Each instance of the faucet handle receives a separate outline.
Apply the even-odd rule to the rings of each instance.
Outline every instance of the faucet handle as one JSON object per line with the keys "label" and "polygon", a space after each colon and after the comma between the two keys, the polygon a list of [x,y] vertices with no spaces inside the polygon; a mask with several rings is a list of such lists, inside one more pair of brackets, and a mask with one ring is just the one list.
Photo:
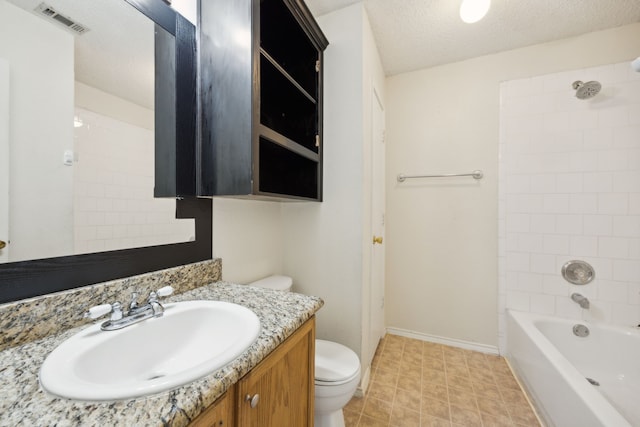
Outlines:
{"label": "faucet handle", "polygon": [[110,313],[112,310],[112,305],[110,304],[102,304],[90,308],[87,312],[84,313],[84,318],[96,319]]}
{"label": "faucet handle", "polygon": [[138,301],[137,303],[138,294],[137,292],[133,292],[131,296],[131,300],[130,304],[129,309],[132,310],[138,307]]}
{"label": "faucet handle", "polygon": [[161,288],[156,291],[157,296],[162,297],[171,295],[174,291],[173,287],[169,286],[166,286]]}
{"label": "faucet handle", "polygon": [[162,297],[167,296],[172,294],[174,290],[171,286],[166,286],[161,288],[156,291],[152,291],[149,296],[148,301],[148,303],[155,303],[157,302],[159,297]]}
{"label": "faucet handle", "polygon": [[118,302],[111,304],[104,304],[92,307],[84,314],[84,318],[96,319],[105,315],[111,313],[110,321],[120,320],[123,316],[122,305]]}

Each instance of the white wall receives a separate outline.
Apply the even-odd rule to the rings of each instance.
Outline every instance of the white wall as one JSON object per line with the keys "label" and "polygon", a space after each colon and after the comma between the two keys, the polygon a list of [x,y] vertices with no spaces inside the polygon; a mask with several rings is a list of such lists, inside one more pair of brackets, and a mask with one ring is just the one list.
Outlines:
{"label": "white wall", "polygon": [[371,238],[370,183],[372,108],[374,86],[384,96],[384,76],[365,10],[361,3],[319,17],[318,21],[330,43],[324,55],[324,198],[322,203],[291,203],[282,205],[284,229],[284,272],[294,278],[294,291],[323,297],[325,305],[317,315],[317,337],[339,342],[351,348],[359,354],[365,372],[369,365],[370,355],[366,355],[369,323],[369,295]]}
{"label": "white wall", "polygon": [[24,11],[5,1],[0,1],[0,56],[10,63],[10,186],[10,221],[11,261],[67,255],[73,252],[72,213],[72,168],[63,165],[63,152],[73,146],[73,36],[64,30],[55,27],[32,14]]}
{"label": "white wall", "polygon": [[[613,29],[390,77],[387,82],[387,326],[408,330],[429,338],[438,337],[495,350],[498,343],[498,239],[498,186],[499,86],[502,81],[591,66],[609,64],[637,57],[640,52],[640,23]],[[480,168],[486,173],[483,180],[475,182],[470,178],[458,178],[454,180],[419,180],[398,184],[395,176],[400,173],[466,172]]]}
{"label": "white wall", "polygon": [[[9,137],[9,128],[10,120],[9,111],[10,105],[9,101],[10,97],[10,92],[9,63],[4,59],[0,57],[0,240],[6,243],[9,237]],[[9,247],[5,246],[0,252],[0,263],[9,262]]]}
{"label": "white wall", "polygon": [[272,202],[223,198],[213,198],[213,207],[212,241],[213,249],[213,256],[221,258],[223,265],[222,272],[224,280],[239,283],[247,283],[274,274],[283,274],[283,226],[281,212],[281,202]]}
{"label": "white wall", "polygon": [[363,157],[363,54],[362,5],[355,5],[317,18],[330,44],[324,53],[324,97],[323,138],[324,174],[323,203],[299,203],[283,205],[283,216],[285,225],[284,256],[285,273],[294,278],[294,291],[320,296],[326,304],[317,314],[317,337],[339,342],[359,353],[361,348],[362,275]]}
{"label": "white wall", "polygon": [[[504,82],[501,86],[500,153],[500,295],[507,308],[576,319],[594,320],[634,326],[640,321],[640,74],[631,70],[629,61],[621,63]],[[596,273],[594,281],[584,286],[571,285],[560,276],[561,266],[571,259],[585,260],[594,267]],[[577,80],[598,80],[603,90],[590,100],[578,100],[570,84]],[[591,302],[589,310],[584,310],[569,298],[574,291],[587,296]],[[505,330],[505,318],[501,316],[501,331]]]}

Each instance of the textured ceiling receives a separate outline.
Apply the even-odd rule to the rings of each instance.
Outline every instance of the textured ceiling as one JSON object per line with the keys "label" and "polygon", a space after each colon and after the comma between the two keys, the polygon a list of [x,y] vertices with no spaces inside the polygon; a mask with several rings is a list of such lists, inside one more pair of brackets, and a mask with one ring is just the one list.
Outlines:
{"label": "textured ceiling", "polygon": [[[458,12],[460,0],[364,0],[386,74],[391,75],[539,43],[546,42],[640,21],[640,0],[493,0],[489,13],[481,22],[466,25],[459,18]],[[76,78],[80,81],[149,108],[153,108],[153,24],[121,0],[93,0],[89,2],[74,0],[45,0],[53,7],[90,28],[89,32],[76,38]],[[305,0],[316,17],[358,2],[358,0]],[[174,0],[173,5],[191,19],[195,9],[195,0]],[[42,0],[8,0],[29,11],[33,10]]]}
{"label": "textured ceiling", "polygon": [[[73,0],[45,0],[46,4],[52,7],[58,12],[89,28],[88,32],[75,37],[75,79],[92,86],[150,109],[154,108],[154,23],[123,1],[103,0],[92,0],[88,2]],[[12,3],[31,13],[43,0],[8,0]],[[68,31],[55,23],[50,23],[64,31]]]}
{"label": "textured ceiling", "polygon": [[[486,17],[478,23],[466,24],[461,21],[458,13],[461,0],[363,0],[368,14],[386,74],[391,75],[453,62],[493,53],[569,37],[632,23],[640,22],[640,0],[494,0]],[[357,0],[305,0],[315,17],[358,2]]]}

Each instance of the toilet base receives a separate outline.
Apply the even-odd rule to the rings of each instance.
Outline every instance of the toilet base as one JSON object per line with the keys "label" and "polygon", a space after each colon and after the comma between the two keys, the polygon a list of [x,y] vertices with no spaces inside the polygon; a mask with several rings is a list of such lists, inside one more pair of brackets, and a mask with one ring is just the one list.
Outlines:
{"label": "toilet base", "polygon": [[314,416],[314,427],[345,427],[344,417],[342,409],[329,413],[317,414],[317,412]]}

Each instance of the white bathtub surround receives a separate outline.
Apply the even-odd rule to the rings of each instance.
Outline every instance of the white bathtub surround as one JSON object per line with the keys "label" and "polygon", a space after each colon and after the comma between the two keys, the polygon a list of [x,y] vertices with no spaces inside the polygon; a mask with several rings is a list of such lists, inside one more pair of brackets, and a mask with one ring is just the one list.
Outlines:
{"label": "white bathtub surround", "polygon": [[[166,244],[189,241],[195,239],[195,223],[193,219],[176,219],[176,201],[171,198],[154,198],[154,134],[151,120],[150,129],[139,123],[132,124],[105,114],[77,107],[74,115],[84,124],[74,129],[74,146],[76,157],[73,164],[74,182],[73,188],[74,198],[73,214],[74,226],[74,254]],[[128,107],[142,109],[116,97],[111,103]],[[96,90],[85,86],[84,90],[95,94]]]}
{"label": "white bathtub surround", "polygon": [[[620,327],[514,311],[509,310],[507,317],[508,340],[506,357],[534,400],[539,411],[549,425],[564,426],[598,427],[605,426],[627,427],[640,425],[640,409],[637,403],[638,390],[640,390],[640,370],[637,362],[640,358],[640,329],[628,327]],[[577,322],[589,328],[589,336],[577,337],[572,331]],[[598,381],[599,386],[591,384],[586,378]]]}
{"label": "white bathtub surround", "polygon": [[[501,348],[505,348],[505,309],[625,325],[637,324],[640,319],[640,75],[631,71],[628,61],[609,65],[504,82],[500,89],[499,240],[499,328]],[[563,263],[574,259],[587,261],[595,268],[595,280],[584,286],[571,285],[560,276]],[[602,85],[601,93],[589,100],[578,100],[571,85],[576,80],[598,80]],[[590,299],[590,310],[583,309],[569,298],[575,291]]]}

